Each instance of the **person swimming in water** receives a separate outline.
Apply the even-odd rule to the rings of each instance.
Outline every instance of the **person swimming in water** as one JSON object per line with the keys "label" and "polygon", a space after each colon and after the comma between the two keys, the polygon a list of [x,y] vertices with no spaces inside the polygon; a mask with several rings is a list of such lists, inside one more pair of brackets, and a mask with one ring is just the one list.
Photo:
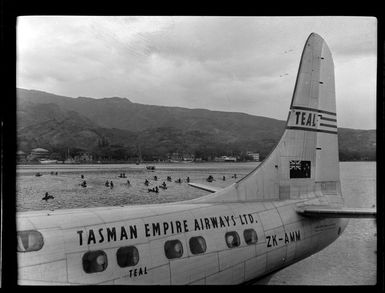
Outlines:
{"label": "person swimming in water", "polygon": [[111,180],[110,182],[110,188],[112,189],[114,186],[113,182]]}
{"label": "person swimming in water", "polygon": [[86,181],[84,180],[81,184],[82,187],[87,187]]}
{"label": "person swimming in water", "polygon": [[48,199],[54,199],[54,196],[48,194],[48,192],[46,192],[44,198],[43,196],[42,200],[45,200],[47,203]]}
{"label": "person swimming in water", "polygon": [[105,186],[108,187],[109,187],[109,183],[108,179],[105,183]]}
{"label": "person swimming in water", "polygon": [[84,175],[82,173],[81,175],[81,179],[84,179]]}
{"label": "person swimming in water", "polygon": [[165,190],[166,189],[167,189],[166,183],[163,181],[163,182],[160,186],[159,184],[159,188],[161,188]]}
{"label": "person swimming in water", "polygon": [[167,176],[167,181],[171,181],[170,182],[172,181],[171,176]]}
{"label": "person swimming in water", "polygon": [[154,176],[154,180],[157,181],[158,180],[157,176]]}
{"label": "person swimming in water", "polygon": [[190,178],[188,176],[186,181],[189,183],[190,182]]}
{"label": "person swimming in water", "polygon": [[222,179],[224,182],[226,179],[226,177],[224,175]]}
{"label": "person swimming in water", "polygon": [[127,181],[127,185],[130,185],[130,181],[128,179]]}
{"label": "person swimming in water", "polygon": [[149,182],[146,178],[144,183],[147,187],[149,184]]}
{"label": "person swimming in water", "polygon": [[159,190],[157,186],[155,188],[155,192],[158,193],[159,193]]}

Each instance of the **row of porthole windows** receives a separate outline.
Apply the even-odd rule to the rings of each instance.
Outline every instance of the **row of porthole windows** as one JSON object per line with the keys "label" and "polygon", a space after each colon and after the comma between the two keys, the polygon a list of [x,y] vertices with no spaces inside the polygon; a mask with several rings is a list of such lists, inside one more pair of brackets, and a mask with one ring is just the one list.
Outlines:
{"label": "row of porthole windows", "polygon": [[[96,251],[89,251],[83,255],[83,268],[86,273],[94,273],[103,271],[107,268],[108,262],[106,253],[101,250]],[[129,246],[127,247],[122,247],[118,249],[116,254],[118,265],[121,267],[135,266],[139,261],[139,254],[138,249],[134,246]],[[168,259],[180,258],[183,254],[183,247],[182,242],[176,239],[167,241],[166,240],[164,247],[165,254]],[[190,250],[192,254],[200,254],[205,252],[207,248],[206,243],[204,238],[200,236],[191,237],[189,241]],[[234,248],[240,246],[240,237],[236,231],[226,232],[225,237],[226,243],[229,248]],[[255,244],[258,240],[256,231],[253,229],[246,229],[244,232],[244,239],[247,245]]]}
{"label": "row of porthole windows", "polygon": [[[101,250],[95,251],[90,251],[84,254],[82,260],[83,264],[83,268],[86,273],[92,273],[104,271],[107,267],[108,263],[107,256],[105,252]],[[118,249],[116,254],[117,262],[120,267],[124,267],[135,266],[139,261],[139,254],[138,249],[134,246],[130,246],[126,247],[122,247]]]}
{"label": "row of porthole windows", "polygon": [[[43,237],[40,232],[33,230],[24,231],[18,232],[18,251],[21,252],[36,251],[41,249],[44,243]],[[100,272],[105,270],[108,264],[106,252],[100,250],[95,251],[90,251],[84,254],[82,261],[85,272],[90,273]],[[120,267],[124,267],[135,266],[139,261],[139,254],[138,249],[134,246],[120,247],[116,252],[117,262]],[[166,241],[164,247],[165,254],[168,259],[180,258],[183,254],[183,246],[180,240],[172,240]],[[201,236],[196,236],[189,239],[190,252],[195,255],[206,252],[207,247],[205,239]],[[230,231],[225,234],[226,245],[230,248],[234,248],[240,246],[240,237],[236,231]],[[245,243],[248,245],[255,244],[258,240],[256,231],[253,229],[247,229],[243,232]]]}

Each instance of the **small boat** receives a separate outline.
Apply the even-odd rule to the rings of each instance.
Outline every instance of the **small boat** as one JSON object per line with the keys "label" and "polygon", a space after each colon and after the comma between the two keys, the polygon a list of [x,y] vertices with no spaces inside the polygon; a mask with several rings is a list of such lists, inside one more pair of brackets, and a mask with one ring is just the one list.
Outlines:
{"label": "small boat", "polygon": [[57,162],[57,160],[42,159],[40,161],[41,164],[56,164]]}
{"label": "small boat", "polygon": [[155,170],[155,166],[146,166],[146,169],[149,170]]}
{"label": "small boat", "polygon": [[38,172],[34,175],[38,177],[42,176],[43,175],[39,172]]}

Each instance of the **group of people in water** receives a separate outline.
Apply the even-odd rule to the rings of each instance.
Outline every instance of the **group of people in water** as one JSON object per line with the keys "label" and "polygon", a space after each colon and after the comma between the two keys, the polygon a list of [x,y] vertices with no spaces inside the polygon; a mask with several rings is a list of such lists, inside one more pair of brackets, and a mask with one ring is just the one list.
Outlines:
{"label": "group of people in water", "polygon": [[[210,182],[215,181],[214,177],[211,175],[209,175],[206,179],[206,181]],[[237,178],[237,174],[235,174],[232,176],[230,177],[235,179]],[[223,181],[226,181],[226,177],[224,175],[222,178]]]}
{"label": "group of people in water", "polygon": [[[36,175],[34,176],[38,177],[43,176],[43,174],[39,172],[38,172],[34,174]],[[56,171],[57,172],[51,171],[50,174],[53,175],[58,175],[58,172]]]}
{"label": "group of people in water", "polygon": [[156,187],[155,187],[151,189],[149,187],[148,192],[152,192],[159,193],[159,190],[157,185]]}
{"label": "group of people in water", "polygon": [[[159,193],[159,188],[166,190],[167,189],[167,185],[165,181],[163,181],[163,182],[161,185],[153,187],[154,188],[148,188],[148,192],[152,192]],[[144,184],[147,186],[149,186],[150,182],[148,179],[145,179]],[[181,178],[179,178],[173,182],[177,183],[181,183],[183,182]],[[168,182],[172,182],[172,180],[171,176],[167,176],[167,180]],[[155,175],[153,178],[154,181],[158,181],[158,177]],[[189,183],[191,178],[187,177],[186,180],[187,183]]]}
{"label": "group of people in water", "polygon": [[[159,188],[161,188],[165,190],[166,188],[167,190],[167,186],[165,182],[163,180],[163,182],[159,187],[157,186],[153,187],[155,188],[150,188],[149,187],[148,192],[152,192],[159,193]],[[147,187],[150,183],[148,179],[147,180],[146,178],[144,183]],[[157,176],[154,176],[154,181],[157,181],[158,180]]]}
{"label": "group of people in water", "polygon": [[[160,185],[152,188],[148,188],[148,192],[152,192],[159,193],[159,188],[164,189],[164,190],[167,189],[167,186],[165,181],[162,181],[164,182]],[[205,179],[209,182],[215,181],[214,177],[211,175],[210,175]],[[173,182],[177,183],[181,183],[184,182],[181,178],[179,178]],[[150,185],[150,181],[147,179],[145,179],[144,183],[147,187],[148,186]],[[172,180],[171,176],[167,176],[167,180],[168,182],[172,182]],[[153,178],[154,181],[158,181],[158,177],[155,175]],[[189,183],[190,181],[190,177],[187,177],[185,181],[186,182]],[[235,179],[237,178],[237,174],[235,174],[230,177]],[[221,180],[226,181],[226,176],[223,176]]]}
{"label": "group of people in water", "polygon": [[[114,186],[114,184],[112,180],[108,180],[105,182],[105,186],[107,187],[110,187],[112,189]],[[80,186],[85,187],[87,187],[87,182],[84,180],[83,181],[80,185]],[[127,178],[125,174],[126,173],[121,173],[119,176],[119,178]],[[129,186],[131,185],[129,180],[127,180],[127,185]],[[81,179],[84,179],[84,177],[83,173],[82,175],[81,173]]]}
{"label": "group of people in water", "polygon": [[[167,180],[168,182],[172,182],[172,180],[171,176],[167,176]],[[180,178],[175,181],[177,183],[182,183],[182,179]],[[149,183],[148,179],[145,179],[145,183],[144,184],[148,186],[149,184]],[[154,181],[157,181],[158,179],[159,178],[155,175],[153,178]],[[166,187],[166,183],[164,182],[162,183],[163,187]],[[190,182],[190,180],[188,176],[186,180],[188,182]]]}
{"label": "group of people in water", "polygon": [[[148,192],[152,192],[159,193],[159,188],[165,190],[167,189],[167,185],[165,181],[160,185],[152,188],[148,188]],[[48,199],[54,199],[54,195],[49,195],[47,191],[42,199],[43,200],[48,201]],[[112,180],[106,180],[105,185],[107,187],[113,188],[114,184]],[[215,181],[214,176],[210,175],[205,179],[209,182]],[[80,184],[83,188],[87,187],[87,183],[85,179]],[[147,179],[145,179],[144,183],[147,187],[148,186],[150,185],[150,181]],[[125,173],[120,173],[119,178],[127,178],[126,175]],[[179,178],[174,182],[177,183],[181,183],[183,182],[181,178]],[[172,180],[171,176],[167,176],[167,180],[168,182],[172,182]],[[158,177],[155,175],[153,178],[154,181],[158,181]],[[58,172],[53,172],[52,170],[51,175],[58,175]],[[186,182],[189,183],[190,181],[190,177],[186,177]],[[230,178],[237,178],[237,174],[235,174]],[[225,182],[226,178],[224,175],[221,179]],[[129,186],[131,185],[129,180],[127,179],[127,185]],[[84,175],[82,174],[80,175],[81,179],[84,179]],[[36,176],[42,176],[37,173]]]}
{"label": "group of people in water", "polygon": [[119,178],[127,178],[125,173],[121,173],[119,176]]}

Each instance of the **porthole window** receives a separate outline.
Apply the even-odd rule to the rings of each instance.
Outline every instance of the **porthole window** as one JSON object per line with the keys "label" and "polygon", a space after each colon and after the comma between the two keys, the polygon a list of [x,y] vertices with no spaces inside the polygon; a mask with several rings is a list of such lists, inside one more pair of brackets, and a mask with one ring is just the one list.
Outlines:
{"label": "porthole window", "polygon": [[247,229],[245,230],[244,231],[244,238],[247,245],[255,244],[258,240],[257,234],[255,230],[253,229]]}
{"label": "porthole window", "polygon": [[83,268],[86,273],[95,273],[104,271],[107,267],[108,263],[107,262],[107,256],[105,252],[101,250],[97,250],[99,251],[90,251],[84,254],[82,259],[83,263]]}
{"label": "porthole window", "polygon": [[231,248],[238,247],[240,244],[240,239],[238,233],[234,231],[230,232],[227,232],[225,235],[226,243],[229,248]]}
{"label": "porthole window", "polygon": [[130,246],[126,247],[123,247],[119,248],[116,254],[117,258],[118,265],[121,267],[125,267],[134,266],[138,263],[139,259],[139,254],[138,249],[134,246]]}
{"label": "porthole window", "polygon": [[182,243],[178,240],[171,240],[166,242],[164,247],[166,256],[168,259],[172,259],[181,257],[183,254],[183,248]]}
{"label": "porthole window", "polygon": [[39,232],[35,230],[27,230],[25,231],[18,231],[17,234],[17,251],[20,252],[27,252],[36,251],[40,250],[43,246],[44,243],[42,234]]}
{"label": "porthole window", "polygon": [[194,237],[190,238],[189,243],[190,249],[193,254],[197,254],[204,253],[206,250],[206,243],[204,238],[200,236],[196,236],[198,237]]}

